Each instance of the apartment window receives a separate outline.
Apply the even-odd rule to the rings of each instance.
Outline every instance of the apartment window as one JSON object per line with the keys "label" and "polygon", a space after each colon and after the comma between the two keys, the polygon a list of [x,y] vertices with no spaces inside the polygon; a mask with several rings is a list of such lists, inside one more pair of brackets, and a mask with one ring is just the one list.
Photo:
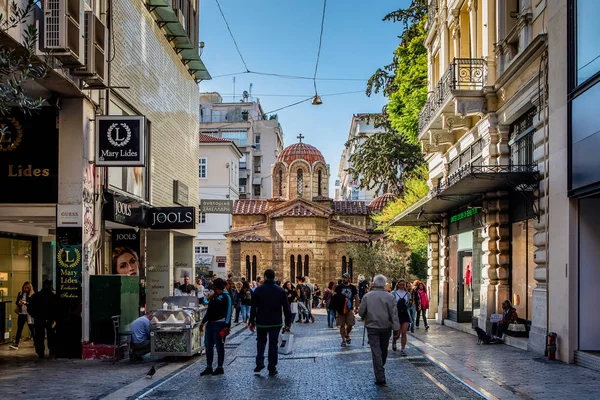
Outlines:
{"label": "apartment window", "polygon": [[575,21],[576,32],[575,39],[576,47],[575,51],[576,65],[576,84],[579,85],[586,81],[600,71],[600,42],[597,40],[600,35],[600,24],[597,23],[597,16],[600,15],[600,2],[596,0],[575,0]]}
{"label": "apartment window", "polygon": [[533,164],[533,135],[534,131],[533,122],[536,113],[536,109],[534,108],[527,112],[513,123],[510,128],[510,138],[509,142],[510,152],[510,159],[511,165],[529,165]]}
{"label": "apartment window", "polygon": [[256,134],[255,136],[254,145],[256,150],[260,150],[261,140],[261,136],[260,134]]}
{"label": "apartment window", "polygon": [[262,157],[259,156],[255,156],[253,159],[253,167],[254,173],[261,173],[261,165]]}
{"label": "apartment window", "polygon": [[202,133],[202,134],[214,137],[218,137],[220,136],[218,131],[205,131],[203,132]]}
{"label": "apartment window", "polygon": [[207,216],[206,213],[200,213],[199,216],[199,224],[206,224],[207,220]]}
{"label": "apartment window", "polygon": [[253,185],[253,195],[256,196],[260,196],[261,194],[261,186],[259,185]]}
{"label": "apartment window", "polygon": [[359,191],[355,189],[352,189],[351,194],[351,200],[359,200]]}
{"label": "apartment window", "polygon": [[223,139],[227,139],[232,141],[237,145],[241,147],[243,147],[247,145],[247,132],[245,131],[223,131],[222,133],[222,137]]}
{"label": "apartment window", "polygon": [[199,177],[202,179],[206,179],[207,177],[207,158],[200,158],[199,161]]}
{"label": "apartment window", "polygon": [[207,246],[196,246],[195,249],[195,253],[198,254],[208,254],[209,252],[209,247]]}
{"label": "apartment window", "polygon": [[243,153],[243,154],[240,160],[239,165],[240,169],[246,169],[247,167],[247,154],[249,153]]}

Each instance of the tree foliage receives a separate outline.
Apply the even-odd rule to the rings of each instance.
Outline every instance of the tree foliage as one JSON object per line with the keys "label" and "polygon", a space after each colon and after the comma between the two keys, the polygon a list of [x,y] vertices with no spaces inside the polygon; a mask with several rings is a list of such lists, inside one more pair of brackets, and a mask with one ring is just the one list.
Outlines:
{"label": "tree foliage", "polygon": [[404,252],[398,250],[393,243],[384,241],[376,241],[378,242],[356,244],[347,246],[346,253],[352,259],[355,266],[355,272],[363,275],[371,281],[375,275],[381,274],[390,279],[408,278],[408,271]]}
{"label": "tree foliage", "polygon": [[[36,56],[36,46],[38,39],[38,31],[34,25],[28,24],[23,34],[23,47],[11,48],[4,46],[0,49],[0,114],[5,115],[9,113],[13,107],[18,107],[25,113],[30,113],[41,108],[45,100],[41,98],[35,99],[29,96],[26,89],[26,82],[33,80],[42,79],[47,75],[48,66]],[[29,0],[25,7],[19,7],[15,1],[11,3],[9,17],[0,13],[0,33],[7,35],[9,30],[17,27],[26,22],[30,14],[34,11],[35,1]]]}
{"label": "tree foliage", "polygon": [[421,280],[426,280],[428,276],[427,249],[426,247],[422,247],[412,251],[408,259],[408,272],[413,276]]}
{"label": "tree foliage", "polygon": [[390,192],[401,196],[403,189],[403,178],[421,165],[423,161],[420,147],[410,141],[403,135],[399,134],[391,127],[388,118],[375,116],[373,122],[376,127],[382,127],[385,131],[366,137],[357,137],[348,142],[345,146],[357,145],[357,149],[349,159],[351,167],[348,168],[348,172],[355,179],[362,176],[359,186],[370,190],[374,188],[379,192],[385,193]]}

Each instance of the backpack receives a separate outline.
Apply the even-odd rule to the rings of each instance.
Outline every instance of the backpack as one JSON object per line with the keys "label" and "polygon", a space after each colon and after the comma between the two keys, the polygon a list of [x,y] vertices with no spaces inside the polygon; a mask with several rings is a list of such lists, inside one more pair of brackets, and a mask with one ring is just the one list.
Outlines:
{"label": "backpack", "polygon": [[399,315],[403,315],[408,314],[408,307],[406,299],[405,301],[406,295],[405,293],[405,296],[401,298],[397,301],[397,307],[398,313]]}
{"label": "backpack", "polygon": [[251,300],[252,296],[252,291],[250,290],[246,290],[244,294],[244,300]]}
{"label": "backpack", "polygon": [[307,284],[303,284],[301,289],[301,293],[304,300],[310,300],[310,299],[312,295],[312,287]]}

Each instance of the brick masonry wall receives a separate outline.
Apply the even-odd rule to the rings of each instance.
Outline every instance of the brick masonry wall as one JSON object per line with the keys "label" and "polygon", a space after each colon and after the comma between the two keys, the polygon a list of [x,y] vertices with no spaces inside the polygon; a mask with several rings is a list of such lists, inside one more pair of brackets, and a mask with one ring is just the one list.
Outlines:
{"label": "brick masonry wall", "polygon": [[199,91],[198,87],[145,6],[143,0],[114,0],[114,59],[111,64],[111,86],[129,86],[129,89],[116,89],[117,93],[151,121],[151,143],[149,168],[151,181],[151,203],[156,206],[173,206],[173,180],[180,180],[189,187],[189,205],[198,205],[198,199],[199,105]]}

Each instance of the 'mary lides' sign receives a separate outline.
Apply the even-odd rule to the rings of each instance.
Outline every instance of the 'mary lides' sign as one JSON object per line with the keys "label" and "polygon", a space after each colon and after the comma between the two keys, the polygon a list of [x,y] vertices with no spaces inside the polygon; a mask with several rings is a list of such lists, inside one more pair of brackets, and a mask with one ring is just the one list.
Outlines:
{"label": "'mary lides' sign", "polygon": [[143,116],[96,116],[96,164],[100,166],[118,167],[119,166],[145,166],[146,140],[146,118]]}

